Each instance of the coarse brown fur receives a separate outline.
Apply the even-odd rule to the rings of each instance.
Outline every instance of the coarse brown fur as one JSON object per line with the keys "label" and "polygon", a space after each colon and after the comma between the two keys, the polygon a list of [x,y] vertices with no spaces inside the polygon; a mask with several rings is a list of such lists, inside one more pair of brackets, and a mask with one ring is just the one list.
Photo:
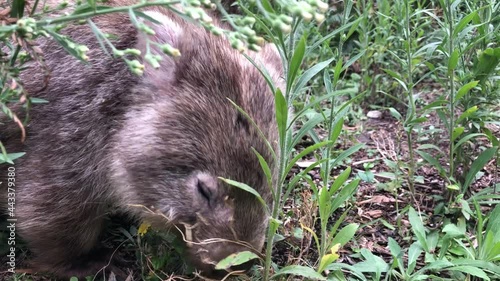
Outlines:
{"label": "coarse brown fur", "polygon": [[[249,193],[223,183],[218,176],[246,183],[256,189],[270,205],[272,193],[252,148],[256,150],[274,167],[271,153],[253,125],[229,103],[228,98],[243,108],[260,128],[274,148],[278,138],[274,115],[273,95],[258,70],[240,54],[231,48],[225,38],[213,36],[200,27],[182,20],[165,10],[154,9],[151,15],[162,24],[147,23],[157,33],[149,39],[162,43],[169,43],[181,51],[179,58],[164,57],[158,71],[147,65],[143,77],[133,75],[122,60],[111,58],[103,52],[90,28],[85,25],[71,25],[62,31],[78,42],[89,47],[90,65],[84,65],[68,54],[54,40],[44,39],[38,41],[51,76],[47,87],[43,89],[44,73],[36,62],[22,74],[26,89],[32,96],[48,100],[49,104],[35,105],[31,112],[32,120],[27,128],[27,140],[21,144],[19,131],[6,128],[0,138],[10,151],[25,151],[26,155],[16,161],[16,204],[17,232],[28,244],[35,256],[33,264],[37,270],[52,272],[59,276],[82,276],[95,273],[106,261],[97,261],[90,258],[97,249],[104,218],[111,208],[124,211],[136,218],[154,220],[160,216],[149,214],[141,205],[165,216],[170,223],[192,229],[192,242],[188,248],[190,260],[207,275],[213,275],[213,264],[229,254],[246,249],[241,243],[221,242],[211,243],[214,238],[243,242],[257,250],[262,248],[267,222],[267,216],[262,205]],[[105,32],[119,35],[113,42],[118,49],[135,47],[145,53],[145,35],[139,34],[122,13],[94,18],[95,23]],[[265,66],[278,85],[282,71],[278,54],[268,45],[259,53],[248,53],[258,62]],[[0,181],[5,182],[7,165],[0,165]],[[166,220],[157,220],[157,224],[166,224]],[[154,53],[161,53],[152,45]]]}

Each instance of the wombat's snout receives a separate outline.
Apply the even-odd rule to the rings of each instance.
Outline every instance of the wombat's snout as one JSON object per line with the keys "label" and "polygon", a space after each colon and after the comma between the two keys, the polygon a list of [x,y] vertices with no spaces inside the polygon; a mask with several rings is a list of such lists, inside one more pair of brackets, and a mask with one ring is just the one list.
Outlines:
{"label": "wombat's snout", "polygon": [[238,271],[243,273],[249,270],[255,263],[255,259],[247,262],[240,265],[234,266],[225,270],[219,270],[215,269],[215,265],[223,259],[232,254],[235,254],[239,252],[248,251],[249,249],[245,247],[237,245],[228,245],[225,243],[215,243],[207,247],[195,247],[189,250],[191,251],[195,251],[191,256],[191,261],[196,268],[201,271],[202,275],[206,277],[218,279],[225,277],[229,272]]}

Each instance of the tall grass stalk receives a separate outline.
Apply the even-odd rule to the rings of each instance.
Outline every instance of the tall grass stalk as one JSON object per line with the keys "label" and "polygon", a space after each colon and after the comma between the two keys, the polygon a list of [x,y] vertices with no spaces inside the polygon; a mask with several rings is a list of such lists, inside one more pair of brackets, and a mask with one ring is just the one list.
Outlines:
{"label": "tall grass stalk", "polygon": [[454,178],[455,163],[454,156],[455,146],[454,142],[452,138],[455,125],[455,89],[454,84],[455,74],[453,69],[452,71],[450,66],[454,58],[454,54],[456,54],[456,60],[458,60],[458,52],[454,52],[455,47],[453,35],[454,31],[454,21],[453,17],[452,6],[450,0],[446,0],[444,10],[445,20],[448,26],[448,49],[449,55],[448,68],[448,72],[447,76],[449,85],[449,104],[450,108],[449,121],[449,136],[450,140],[449,145],[449,178],[452,179]]}
{"label": "tall grass stalk", "polygon": [[[412,48],[411,50],[412,42],[412,37],[410,25],[410,10],[411,6],[410,4],[410,0],[405,0],[405,28],[407,71],[408,78],[407,78],[408,108],[406,123],[411,122],[415,119],[416,113],[416,109],[415,102],[413,94],[413,81]],[[416,168],[413,146],[413,139],[412,137],[413,125],[406,126],[405,130],[407,135],[410,161],[409,166],[408,181],[409,189],[413,197],[415,195],[414,180],[415,166]]]}
{"label": "tall grass stalk", "polygon": [[[335,69],[334,78],[332,84],[332,88],[335,92],[338,88],[338,83],[340,75],[339,71],[342,67],[343,62],[342,58],[343,46],[344,42],[345,32],[342,33],[339,40],[337,53],[338,59]],[[327,140],[328,142],[332,141],[332,132],[334,132],[335,120],[335,95],[333,95],[330,101],[330,114],[328,122],[328,135]],[[325,255],[328,250],[327,246],[328,238],[327,222],[321,222],[321,228],[320,251],[319,256],[322,257]],[[330,180],[331,168],[330,161],[325,161],[324,167],[323,182],[323,188],[329,188],[330,184]],[[341,26],[345,26],[349,18],[350,11],[352,7],[352,0],[348,0],[344,2],[344,7],[342,17]],[[335,143],[330,143],[326,148],[325,155],[324,153],[323,157],[328,159],[331,157],[332,149]],[[320,217],[320,219],[328,219],[326,218]],[[325,71],[329,71],[327,68]]]}
{"label": "tall grass stalk", "polygon": [[[276,183],[274,203],[272,212],[271,217],[271,221],[269,222],[266,245],[266,255],[265,259],[264,276],[265,281],[269,280],[270,276],[269,276],[271,267],[272,259],[272,251],[274,238],[279,225],[278,219],[279,215],[282,205],[282,199],[281,197],[283,185],[287,174],[285,170],[287,166],[289,157],[288,148],[290,142],[291,134],[287,133],[284,141],[280,143],[280,150],[281,152],[279,158],[279,171],[278,182]],[[279,91],[275,94],[281,94]]]}
{"label": "tall grass stalk", "polygon": [[[282,197],[283,186],[286,179],[287,173],[286,169],[288,165],[291,152],[293,148],[289,147],[291,143],[292,133],[293,126],[288,126],[291,119],[288,115],[291,110],[287,110],[286,125],[287,130],[284,136],[280,136],[279,151],[280,149],[278,168],[279,173],[275,191],[275,197],[273,201],[273,208],[268,228],[265,257],[264,270],[264,280],[266,281],[270,279],[270,272],[272,261],[272,253],[274,238],[279,225],[279,217],[282,206]],[[284,77],[290,79],[289,74],[291,67],[289,64],[294,62],[290,59],[290,55],[293,54],[296,29],[295,27],[290,34],[288,39],[290,43],[281,45],[281,47],[285,56],[284,60],[288,60],[284,65]],[[292,99],[293,101],[292,88],[293,87],[287,86],[284,96],[280,90],[275,91],[275,102],[278,102],[278,99],[284,99],[287,109],[289,109],[293,106]],[[300,19],[295,18],[292,26],[297,27],[296,21]],[[287,85],[291,85],[287,82]]]}

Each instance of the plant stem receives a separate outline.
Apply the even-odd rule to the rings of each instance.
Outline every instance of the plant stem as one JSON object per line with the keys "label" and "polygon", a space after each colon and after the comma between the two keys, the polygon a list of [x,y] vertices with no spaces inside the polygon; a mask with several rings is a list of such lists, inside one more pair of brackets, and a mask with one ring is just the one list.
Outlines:
{"label": "plant stem", "polygon": [[[288,163],[288,157],[291,152],[289,148],[292,136],[292,131],[291,126],[286,125],[288,129],[285,135],[284,141],[280,143],[280,151],[278,168],[279,170],[279,177],[276,184],[275,196],[273,200],[274,205],[272,210],[271,219],[276,221],[269,223],[266,244],[266,254],[264,270],[264,281],[268,281],[270,278],[270,272],[272,260],[272,252],[274,237],[276,233],[276,229],[274,226],[279,217],[279,213],[281,209],[281,197],[283,185],[286,178],[285,170]],[[291,89],[286,88],[285,99],[287,103],[287,107],[290,108],[293,106],[292,100]],[[290,55],[294,50],[294,42],[293,42],[288,45],[289,49],[285,51],[287,57],[291,57]],[[290,42],[295,40],[295,36],[296,28],[291,33],[289,38]],[[289,67],[286,67],[284,77],[288,77]],[[288,116],[287,122],[290,122],[292,116]]]}
{"label": "plant stem", "polygon": [[[455,113],[454,86],[454,71],[448,72],[449,85],[449,99],[450,109],[449,132],[449,177],[454,179],[454,143],[452,139],[455,122],[454,117],[455,119],[454,111]],[[451,10],[451,3],[447,0],[446,5],[445,13],[448,24],[449,31],[448,38],[449,55],[451,59],[454,50],[453,31],[454,33],[453,24],[453,14]]]}
{"label": "plant stem", "polygon": [[[416,108],[413,93],[412,65],[411,41],[410,16],[410,0],[405,0],[405,18],[406,40],[407,48],[406,52],[407,58],[407,64],[408,86],[407,84],[408,91],[408,95],[409,105],[408,110],[410,111],[407,117],[407,122],[411,122],[415,118]],[[415,165],[413,145],[413,140],[412,136],[413,124],[405,130],[407,134],[410,161],[409,165],[408,182],[409,188],[413,198],[414,194],[415,196],[414,181]]]}
{"label": "plant stem", "polygon": [[111,7],[93,11],[79,14],[66,16],[62,17],[59,17],[55,19],[49,19],[41,20],[37,22],[37,26],[42,26],[62,23],[75,20],[86,19],[90,17],[106,14],[118,12],[127,12],[131,9],[139,9],[147,7],[156,6],[168,6],[180,3],[179,0],[173,1],[161,1],[143,2],[138,4],[126,6],[116,7]]}
{"label": "plant stem", "polygon": [[[131,9],[139,9],[147,7],[156,6],[168,6],[180,3],[179,0],[173,1],[161,1],[145,2],[129,6],[113,7],[106,8],[99,10],[78,14],[74,15],[64,16],[53,19],[45,19],[36,22],[37,26],[43,26],[57,24],[72,21],[90,18],[96,16],[101,15],[118,12],[127,12]],[[0,26],[0,33],[6,33],[15,31],[17,27],[16,25],[9,25],[7,26]]]}
{"label": "plant stem", "polygon": [[[290,133],[287,132],[284,142],[280,148],[279,165],[279,178],[276,184],[275,199],[274,197],[273,204],[274,202],[271,218],[273,220],[278,220],[281,207],[281,197],[282,189],[284,182],[286,178],[285,170],[287,166],[288,162],[288,156],[290,152],[288,148],[291,138],[291,130],[289,130]],[[275,222],[270,222],[269,224],[266,243],[266,255],[264,271],[264,281],[269,280],[270,276],[269,275],[271,267],[272,250],[273,246],[274,237],[276,233],[274,225]],[[291,106],[291,103],[288,104]]]}

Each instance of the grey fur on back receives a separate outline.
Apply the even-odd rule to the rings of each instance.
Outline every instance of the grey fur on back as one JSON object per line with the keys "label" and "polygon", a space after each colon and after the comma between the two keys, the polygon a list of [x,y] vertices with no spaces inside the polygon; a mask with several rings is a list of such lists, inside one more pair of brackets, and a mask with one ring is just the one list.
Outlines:
{"label": "grey fur on back", "polygon": [[[222,183],[218,176],[246,183],[258,191],[270,205],[271,191],[252,148],[256,149],[273,166],[271,153],[251,123],[230,104],[228,98],[243,108],[252,118],[275,148],[278,138],[274,115],[274,98],[257,69],[240,54],[231,48],[224,38],[212,36],[200,27],[187,23],[164,10],[156,9],[150,13],[161,25],[148,24],[156,31],[153,41],[171,44],[180,50],[182,55],[175,59],[165,56],[158,71],[147,65],[143,78],[132,75],[122,60],[109,58],[100,48],[93,34],[87,26],[72,25],[63,32],[89,48],[90,65],[84,65],[69,55],[53,40],[39,40],[51,76],[47,88],[41,91],[45,76],[36,63],[22,74],[26,89],[34,96],[46,99],[50,103],[36,106],[31,110],[32,120],[27,128],[27,141],[21,145],[18,130],[9,128],[0,137],[10,150],[23,150],[28,154],[16,161],[17,185],[16,212],[19,233],[37,257],[33,265],[61,276],[84,275],[101,266],[88,259],[97,245],[103,226],[103,218],[112,207],[125,211],[135,217],[155,220],[159,216],[149,215],[141,205],[164,214],[171,224],[192,226],[193,242],[189,248],[190,260],[208,275],[213,273],[210,265],[231,253],[245,248],[237,243],[203,243],[206,239],[218,238],[243,242],[259,251],[263,244],[267,219],[264,209],[251,194]],[[96,18],[95,23],[106,32],[120,35],[114,43],[118,49],[137,47],[145,53],[144,35],[138,34],[125,16],[116,14]],[[265,65],[278,85],[282,74],[279,56],[271,46],[265,46],[261,52],[250,54],[256,61]],[[0,177],[5,177],[6,166],[2,164]],[[160,219],[156,224],[168,223]]]}

